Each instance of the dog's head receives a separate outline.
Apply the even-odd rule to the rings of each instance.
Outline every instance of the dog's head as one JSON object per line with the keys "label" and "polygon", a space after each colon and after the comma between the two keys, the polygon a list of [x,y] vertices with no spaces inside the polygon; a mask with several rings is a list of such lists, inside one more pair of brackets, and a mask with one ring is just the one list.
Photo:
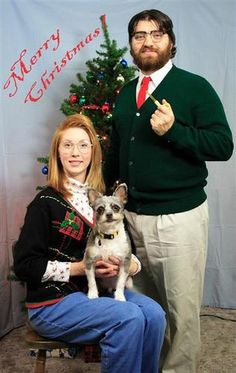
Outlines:
{"label": "dog's head", "polygon": [[127,201],[127,187],[124,183],[119,185],[111,196],[104,196],[92,188],[88,188],[88,197],[90,205],[91,205],[96,213],[97,225],[106,229],[115,229],[118,223],[123,220],[124,216],[124,205]]}

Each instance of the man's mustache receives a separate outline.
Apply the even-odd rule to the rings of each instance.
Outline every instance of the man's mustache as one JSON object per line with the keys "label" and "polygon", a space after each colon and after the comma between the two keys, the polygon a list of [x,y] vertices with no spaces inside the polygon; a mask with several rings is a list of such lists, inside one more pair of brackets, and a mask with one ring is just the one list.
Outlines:
{"label": "man's mustache", "polygon": [[158,49],[157,48],[149,47],[142,47],[140,51],[140,53],[147,51],[156,52],[158,52]]}

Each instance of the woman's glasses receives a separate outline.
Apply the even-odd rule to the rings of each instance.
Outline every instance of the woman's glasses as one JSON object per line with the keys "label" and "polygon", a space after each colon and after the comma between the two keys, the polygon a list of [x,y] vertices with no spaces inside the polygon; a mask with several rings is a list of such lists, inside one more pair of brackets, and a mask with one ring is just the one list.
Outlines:
{"label": "woman's glasses", "polygon": [[93,145],[88,141],[84,140],[82,140],[77,143],[69,142],[71,141],[66,141],[61,143],[60,146],[62,150],[65,154],[67,153],[71,153],[73,150],[74,152],[75,146],[76,146],[78,150],[81,154],[87,154],[90,150]]}

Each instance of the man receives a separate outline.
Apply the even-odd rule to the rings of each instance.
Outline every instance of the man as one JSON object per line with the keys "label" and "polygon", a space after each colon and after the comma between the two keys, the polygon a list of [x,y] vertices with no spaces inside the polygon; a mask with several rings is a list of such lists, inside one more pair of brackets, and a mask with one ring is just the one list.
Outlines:
{"label": "man", "polygon": [[[118,95],[113,115],[114,121],[111,139],[111,147],[106,159],[104,171],[108,187],[117,179],[128,184],[129,192],[126,215],[138,256],[142,263],[142,269],[135,280],[136,289],[158,300],[166,311],[168,325],[162,355],[160,371],[164,373],[196,373],[200,346],[200,322],[199,318],[202,296],[208,236],[208,212],[206,196],[204,189],[208,172],[204,161],[224,161],[229,159],[233,150],[232,136],[221,101],[212,87],[204,78],[178,68],[172,64],[171,59],[176,54],[175,39],[172,21],[168,16],[157,10],[146,10],[134,16],[130,21],[128,28],[131,52],[134,62],[140,70],[139,77],[125,85]],[[146,102],[135,102],[144,96],[142,83],[144,77],[150,77],[151,81],[147,82],[149,92],[145,94]]]}

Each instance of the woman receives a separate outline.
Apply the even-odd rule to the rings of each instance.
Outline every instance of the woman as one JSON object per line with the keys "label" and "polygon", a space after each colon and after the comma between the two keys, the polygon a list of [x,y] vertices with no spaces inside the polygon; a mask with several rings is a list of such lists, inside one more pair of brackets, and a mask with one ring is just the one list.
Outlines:
{"label": "woman", "polygon": [[[100,145],[94,128],[89,118],[79,113],[66,118],[56,130],[52,140],[49,162],[48,186],[35,197],[28,207],[24,224],[15,248],[14,267],[17,277],[27,283],[26,307],[31,325],[41,336],[73,343],[99,342],[101,349],[101,371],[111,373],[126,372],[124,373],[142,372],[157,373],[159,357],[165,329],[165,318],[163,310],[156,302],[145,296],[128,290],[125,291],[126,302],[117,301],[110,297],[103,296],[96,299],[88,299],[86,294],[87,286],[83,256],[88,235],[95,222],[93,210],[89,205],[86,192],[87,184],[104,193],[104,184],[101,171],[102,158]],[[96,266],[96,277],[111,277],[117,275],[119,268],[119,259],[111,256],[109,262],[99,261]],[[133,255],[129,272],[132,277],[139,269],[139,262]]]}

